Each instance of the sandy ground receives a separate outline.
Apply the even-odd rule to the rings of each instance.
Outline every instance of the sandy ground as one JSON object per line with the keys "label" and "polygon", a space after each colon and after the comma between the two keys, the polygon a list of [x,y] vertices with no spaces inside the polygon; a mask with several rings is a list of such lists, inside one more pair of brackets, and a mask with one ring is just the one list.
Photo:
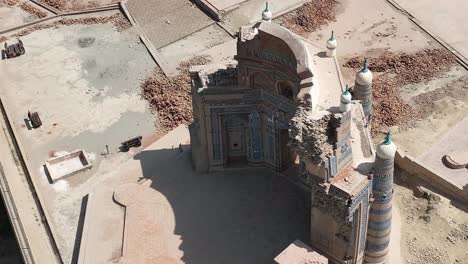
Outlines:
{"label": "sandy ground", "polygon": [[413,16],[427,29],[437,34],[440,38],[451,46],[464,56],[466,63],[468,56],[468,29],[465,25],[466,17],[466,10],[468,7],[468,2],[464,0],[452,0],[448,5],[445,1],[431,0],[396,0],[397,3]]}
{"label": "sandy ground", "polygon": [[[136,135],[149,136],[155,133],[154,118],[148,108],[147,102],[140,97],[140,81],[156,66],[144,47],[140,42],[137,34],[132,28],[119,34],[111,24],[86,26],[80,25],[37,31],[23,38],[26,50],[26,55],[14,59],[2,61],[0,65],[0,94],[8,107],[11,121],[16,130],[33,177],[37,177],[40,184],[39,188],[44,198],[46,207],[51,215],[57,234],[57,240],[64,259],[69,262],[72,255],[82,196],[75,199],[68,199],[67,193],[76,188],[87,188],[93,185],[88,180],[95,178],[131,157],[132,153],[118,153],[106,158],[100,155],[108,144],[111,153],[116,153],[119,143]],[[71,151],[82,148],[93,158],[93,170],[81,173],[52,185],[46,179],[42,166],[48,158],[51,151]],[[38,111],[43,122],[43,126],[35,130],[28,130],[24,121],[28,110]]]}
{"label": "sandy ground", "polygon": [[[465,118],[468,114],[468,75],[465,70],[460,69],[454,74],[450,71],[445,78],[439,79],[433,83],[416,85],[422,88],[430,88],[425,91],[440,89],[445,86],[452,90],[462,88],[466,91],[460,95],[454,96],[447,95],[434,101],[433,107],[427,109],[427,118],[416,122],[415,126],[407,129],[401,129],[397,127],[393,127],[394,136],[394,140],[403,151],[408,154],[417,157],[429,150],[433,144],[437,142],[447,133]],[[452,76],[459,76],[464,75],[454,80]],[[408,88],[403,87],[402,92]]]}
{"label": "sandy ground", "polygon": [[468,254],[467,250],[468,246],[468,209],[467,205],[455,204],[443,197],[437,195],[432,199],[418,198],[413,195],[413,191],[409,189],[401,182],[402,185],[395,185],[395,191],[396,195],[394,201],[397,206],[401,208],[401,221],[402,231],[401,246],[403,263],[423,264],[427,263],[436,264],[468,263]]}
{"label": "sandy ground", "polygon": [[37,17],[33,15],[26,12],[19,7],[18,6],[8,7],[4,6],[6,7],[0,7],[0,31],[6,30],[17,26],[23,25],[23,24],[32,22],[37,19]]}

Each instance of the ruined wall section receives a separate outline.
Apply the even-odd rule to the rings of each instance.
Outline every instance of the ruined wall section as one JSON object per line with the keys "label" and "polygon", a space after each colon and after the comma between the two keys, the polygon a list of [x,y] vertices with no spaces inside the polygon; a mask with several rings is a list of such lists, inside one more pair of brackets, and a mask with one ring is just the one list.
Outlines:
{"label": "ruined wall section", "polygon": [[334,113],[327,111],[312,111],[310,105],[302,105],[297,108],[295,115],[291,120],[290,135],[290,147],[296,151],[305,165],[307,172],[313,176],[317,176],[328,183],[343,170],[349,166],[352,162],[350,128],[351,116],[351,112],[341,113]]}
{"label": "ruined wall section", "polygon": [[311,190],[312,199],[311,210],[311,245],[327,256],[341,263],[344,260],[348,260],[353,254],[353,229],[355,224],[352,220],[352,215],[349,209],[352,202],[348,196],[333,191],[328,183],[322,184],[316,181]]}

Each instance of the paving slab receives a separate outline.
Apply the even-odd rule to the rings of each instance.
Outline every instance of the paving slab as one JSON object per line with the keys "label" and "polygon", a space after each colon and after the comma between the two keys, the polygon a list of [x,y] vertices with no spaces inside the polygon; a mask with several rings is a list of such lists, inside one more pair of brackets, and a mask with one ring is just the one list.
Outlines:
{"label": "paving slab", "polygon": [[443,162],[443,156],[451,151],[458,150],[463,150],[468,148],[468,138],[466,134],[468,130],[468,117],[466,117],[458,124],[451,129],[436,143],[424,153],[418,157],[420,161],[436,170],[443,178],[468,193],[468,169],[464,168],[460,169],[451,169],[445,166]]}
{"label": "paving slab", "polygon": [[129,0],[126,5],[129,11],[144,33],[150,40],[156,49],[163,47],[210,25],[216,23],[195,5],[188,0]]}
{"label": "paving slab", "polygon": [[448,44],[465,58],[465,63],[468,63],[468,27],[465,26],[467,17],[468,1],[464,0],[453,0],[449,1],[433,0],[391,0],[400,6],[413,17],[415,18],[418,24],[432,32]]}

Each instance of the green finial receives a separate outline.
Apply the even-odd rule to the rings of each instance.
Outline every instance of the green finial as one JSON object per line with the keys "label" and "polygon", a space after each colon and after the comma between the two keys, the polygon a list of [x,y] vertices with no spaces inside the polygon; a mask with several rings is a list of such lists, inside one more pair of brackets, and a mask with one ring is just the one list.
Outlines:
{"label": "green finial", "polygon": [[266,1],[266,7],[264,11],[265,12],[269,12],[269,8],[268,1]]}
{"label": "green finial", "polygon": [[350,92],[349,91],[348,84],[346,84],[346,87],[344,92],[343,93],[344,95],[348,95]]}
{"label": "green finial", "polygon": [[364,66],[362,70],[360,71],[364,72],[368,72],[369,68],[368,70],[368,60],[366,57],[364,60]]}
{"label": "green finial", "polygon": [[391,140],[391,136],[390,131],[388,132],[387,133],[384,143],[386,145],[390,145],[392,143]]}
{"label": "green finial", "polygon": [[331,36],[329,40],[332,41],[334,40],[334,31],[332,31]]}

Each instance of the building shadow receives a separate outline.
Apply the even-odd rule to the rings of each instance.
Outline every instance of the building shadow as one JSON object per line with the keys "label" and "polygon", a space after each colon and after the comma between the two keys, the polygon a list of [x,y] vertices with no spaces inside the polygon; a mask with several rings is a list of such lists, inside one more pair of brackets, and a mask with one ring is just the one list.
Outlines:
{"label": "building shadow", "polygon": [[81,241],[83,233],[84,222],[86,214],[86,210],[88,202],[89,195],[85,195],[82,199],[78,224],[76,233],[75,238],[74,247],[72,257],[71,264],[75,264],[79,262],[78,261],[80,251]]}
{"label": "building shadow", "polygon": [[29,119],[25,118],[24,117],[24,122],[28,130],[32,130],[32,129]]}
{"label": "building shadow", "polygon": [[326,58],[327,56],[326,57],[326,52],[324,51],[320,51],[322,52],[318,52],[316,55],[320,58]]}
{"label": "building shadow", "polygon": [[46,177],[49,183],[49,184],[53,184],[53,181],[49,172],[45,164],[41,167],[43,167],[43,170]]}
{"label": "building shadow", "polygon": [[140,161],[144,177],[152,180],[151,187],[163,194],[171,205],[175,219],[175,234],[181,237],[182,242],[179,249],[185,254],[182,259],[185,263],[198,264],[223,263],[243,263],[247,264],[272,263],[274,258],[297,238],[308,243],[310,230],[310,194],[268,169],[261,168],[235,169],[230,171],[205,174],[195,173],[192,169],[190,152],[183,152],[178,148],[170,149],[143,151],[133,158]]}

